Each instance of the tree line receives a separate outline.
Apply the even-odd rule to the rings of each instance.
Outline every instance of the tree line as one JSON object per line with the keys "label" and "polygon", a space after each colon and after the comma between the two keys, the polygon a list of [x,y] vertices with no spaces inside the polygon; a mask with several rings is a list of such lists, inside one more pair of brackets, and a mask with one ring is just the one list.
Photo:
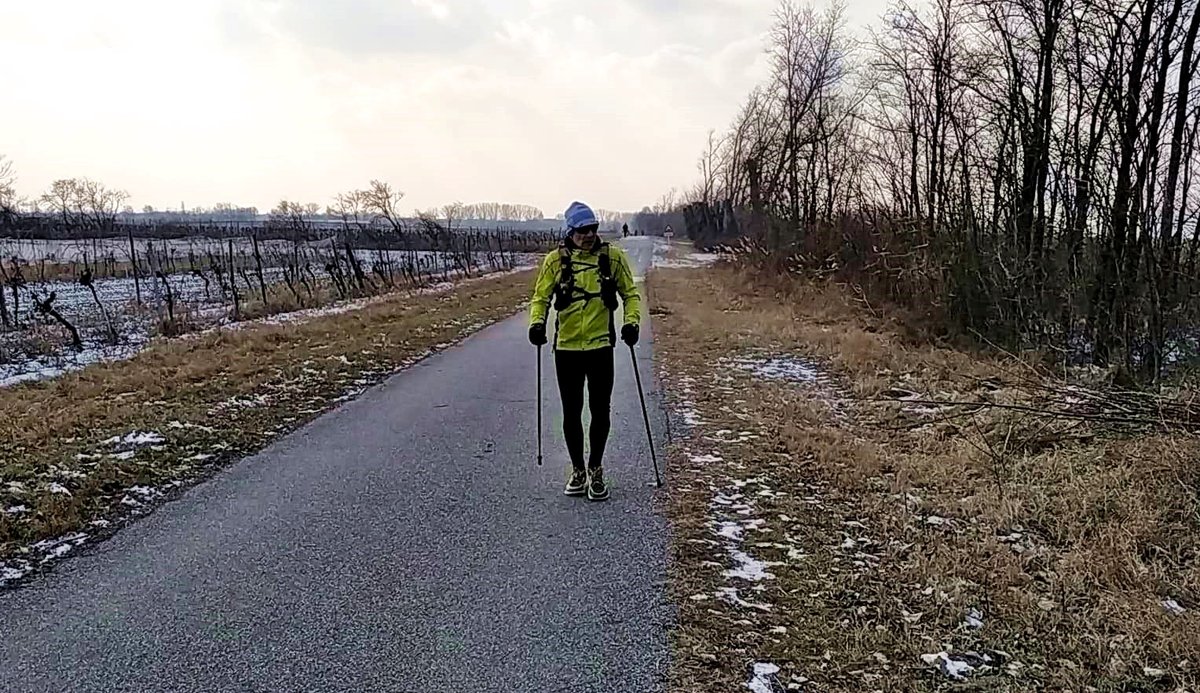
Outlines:
{"label": "tree line", "polygon": [[[135,210],[126,203],[130,196],[126,191],[110,187],[86,177],[80,177],[54,180],[46,191],[33,198],[17,196],[16,177],[11,161],[0,154],[0,234],[20,231],[61,235],[66,229],[81,237],[109,233],[120,223],[147,226],[195,225],[259,221],[259,208],[252,206],[240,206],[224,202],[177,212],[159,211],[148,205],[143,207],[141,214],[149,219],[134,218]],[[404,195],[398,192],[393,200],[385,200],[379,196],[393,194],[391,185],[373,179],[368,188],[335,195],[333,204],[323,206],[315,202],[301,202],[284,199],[274,206],[266,216],[273,217],[301,215],[310,221],[336,222],[342,218],[342,207],[348,199],[362,199],[366,210],[383,220],[404,216],[397,207]],[[541,209],[531,205],[490,202],[465,204],[457,202],[426,210],[415,210],[406,218],[436,220],[450,228],[463,221],[518,222],[537,221],[545,218]]]}
{"label": "tree line", "polygon": [[786,0],[779,5],[769,40],[772,74],[748,95],[733,123],[721,134],[713,133],[699,161],[699,181],[676,211],[689,217],[688,231],[707,242],[745,235],[777,261],[790,258],[808,270],[852,279],[876,294],[935,313],[948,327],[1014,346],[1038,346],[1156,380],[1175,345],[1185,342],[1196,324],[1198,306],[1196,144],[1200,121],[1195,81],[1200,5],[1196,0],[934,0],[919,7],[895,3],[864,42],[849,33],[842,4],[817,9]]}

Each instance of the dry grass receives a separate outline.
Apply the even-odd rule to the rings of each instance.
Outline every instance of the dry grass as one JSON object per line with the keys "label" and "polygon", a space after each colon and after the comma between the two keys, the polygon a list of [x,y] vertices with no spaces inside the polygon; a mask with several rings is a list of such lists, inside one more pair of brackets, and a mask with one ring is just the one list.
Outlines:
{"label": "dry grass", "polygon": [[341,299],[328,281],[322,281],[317,284],[311,298],[302,285],[297,284],[296,289],[300,299],[284,284],[269,284],[266,289],[266,302],[262,300],[258,288],[248,294],[243,290],[245,304],[241,307],[240,314],[241,318],[250,320],[329,304]]}
{"label": "dry grass", "polygon": [[[678,691],[728,691],[745,687],[753,661],[778,664],[783,682],[802,676],[805,690],[869,691],[988,690],[1194,691],[1200,678],[1200,478],[1198,440],[1188,434],[1121,435],[1081,422],[1051,424],[1027,413],[988,409],[969,415],[920,410],[910,404],[877,400],[906,390],[927,399],[1020,401],[1015,376],[1029,376],[1020,364],[928,344],[878,306],[868,307],[837,286],[790,283],[765,288],[733,269],[654,271],[649,278],[650,303],[655,306],[656,350],[675,409],[691,409],[703,420],[672,443],[673,594],[682,611],[671,684]],[[720,361],[750,353],[793,356],[821,369],[829,378],[803,384],[768,380]],[[752,582],[722,575],[735,565],[730,543],[714,532],[721,520],[743,526],[739,550],[768,565],[775,578]],[[922,655],[969,652],[991,655],[997,665],[957,683],[921,659]],[[728,604],[715,596],[721,587],[736,587],[741,600],[769,605],[770,611]],[[1170,598],[1186,610],[1176,616],[1163,603]],[[964,625],[974,609],[983,626]]]}
{"label": "dry grass", "polygon": [[[107,523],[159,496],[159,490],[197,478],[215,466],[259,449],[282,431],[294,429],[335,403],[353,395],[433,350],[454,342],[485,325],[509,315],[525,301],[532,275],[524,272],[476,281],[444,292],[381,298],[353,311],[286,324],[247,326],[158,343],[128,361],[96,365],[51,381],[0,389],[0,569],[5,559],[37,562],[40,554],[29,545]],[[137,448],[130,456],[123,446],[105,441],[134,432],[155,432],[165,440]],[[143,487],[157,491],[140,495],[129,490]],[[4,511],[24,506],[22,513]]]}
{"label": "dry grass", "polygon": [[6,339],[0,342],[0,361],[14,361],[26,358],[53,357],[69,348],[70,340],[65,331],[58,326],[38,323],[26,328],[14,334],[6,335]]}

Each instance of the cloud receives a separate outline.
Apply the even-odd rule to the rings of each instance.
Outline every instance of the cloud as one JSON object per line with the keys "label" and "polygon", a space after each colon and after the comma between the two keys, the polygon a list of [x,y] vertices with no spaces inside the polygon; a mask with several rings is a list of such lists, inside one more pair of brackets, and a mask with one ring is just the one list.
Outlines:
{"label": "cloud", "polygon": [[182,3],[153,0],[23,2],[0,26],[0,62],[23,66],[11,75],[10,91],[23,95],[18,108],[0,110],[0,148],[19,170],[21,194],[37,194],[55,178],[87,174],[130,191],[134,206],[231,202],[268,208],[283,197],[325,203],[335,194],[381,177],[408,193],[406,204],[427,208],[450,201],[499,200],[534,204],[553,214],[577,197],[609,209],[638,209],[672,187],[686,187],[696,179],[695,163],[709,130],[727,127],[750,89],[765,74],[764,39],[776,0],[192,0]]}
{"label": "cloud", "polygon": [[268,36],[292,41],[305,46],[325,49],[350,56],[425,54],[454,55],[488,38],[487,6],[474,0],[458,0],[452,4],[445,0],[234,0],[227,0],[223,10],[227,37],[234,42]]}

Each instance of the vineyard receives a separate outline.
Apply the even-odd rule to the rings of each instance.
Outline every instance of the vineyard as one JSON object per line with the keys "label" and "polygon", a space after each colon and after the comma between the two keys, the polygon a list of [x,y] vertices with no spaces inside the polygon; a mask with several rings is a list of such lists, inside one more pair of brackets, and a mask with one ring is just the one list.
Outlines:
{"label": "vineyard", "polygon": [[452,231],[431,223],[417,229],[377,229],[366,226],[339,229],[271,224],[256,229],[233,224],[162,228],[107,228],[108,233],[44,234],[0,238],[0,387],[47,378],[93,362],[128,357],[156,337],[176,337],[216,326],[322,308],[398,291],[416,291],[436,284],[531,265],[553,240],[549,234],[460,228]]}

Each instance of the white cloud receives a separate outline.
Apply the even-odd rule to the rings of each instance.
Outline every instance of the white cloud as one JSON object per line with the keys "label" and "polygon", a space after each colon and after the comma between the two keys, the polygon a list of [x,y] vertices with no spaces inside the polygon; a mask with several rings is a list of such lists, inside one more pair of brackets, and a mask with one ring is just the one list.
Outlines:
{"label": "white cloud", "polygon": [[283,197],[326,203],[333,194],[381,176],[408,193],[407,204],[424,207],[451,201],[498,200],[536,204],[552,215],[576,197],[606,208],[637,209],[670,187],[690,185],[707,132],[727,125],[747,92],[764,74],[763,34],[770,25],[774,0],[569,0],[194,0],[186,4],[153,0],[44,0],[35,4],[1,0],[7,6],[0,30],[0,63],[10,67],[5,87],[16,103],[0,111],[0,151],[15,160],[22,194],[37,194],[56,177],[90,175],[130,191],[134,206],[231,202],[269,207]]}

